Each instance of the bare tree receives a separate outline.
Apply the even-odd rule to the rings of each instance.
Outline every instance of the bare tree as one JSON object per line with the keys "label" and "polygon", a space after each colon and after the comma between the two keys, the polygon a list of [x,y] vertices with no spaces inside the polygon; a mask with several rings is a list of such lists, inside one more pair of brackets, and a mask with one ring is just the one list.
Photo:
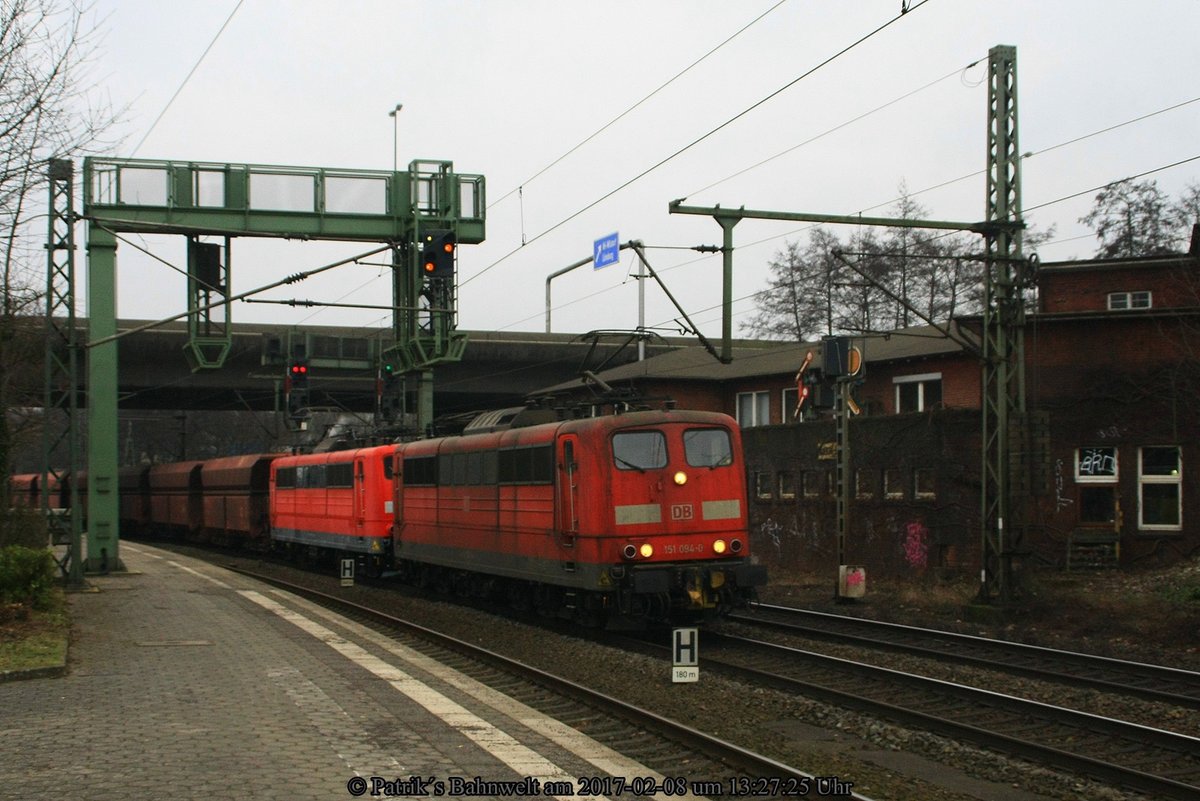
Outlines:
{"label": "bare tree", "polygon": [[34,387],[27,386],[31,364],[41,361],[30,357],[40,347],[39,324],[46,258],[47,161],[51,158],[74,158],[104,148],[103,137],[119,116],[87,80],[87,65],[98,43],[89,8],[74,0],[0,0],[0,225],[2,270],[0,277],[3,305],[0,309],[0,410],[0,463],[0,492],[6,491],[11,448],[8,409],[41,404],[26,397],[29,390],[40,392],[40,375],[34,377]]}
{"label": "bare tree", "polygon": [[1127,180],[1110,184],[1097,194],[1091,211],[1079,220],[1094,231],[1100,243],[1095,254],[1099,258],[1112,258],[1163,255],[1177,251],[1176,222],[1168,196],[1160,190],[1154,180],[1138,182]]}
{"label": "bare tree", "polygon": [[842,246],[835,234],[826,228],[816,228],[802,249],[798,242],[787,242],[784,250],[776,253],[769,265],[771,272],[767,289],[759,293],[756,299],[757,312],[742,328],[753,336],[775,339],[811,340],[835,330],[834,287],[844,279],[845,267],[832,253]]}
{"label": "bare tree", "polygon": [[1191,182],[1187,186],[1178,200],[1173,204],[1171,212],[1174,219],[1174,224],[1178,230],[1178,249],[1184,251],[1188,250],[1191,243],[1193,226],[1200,225],[1200,182]]}

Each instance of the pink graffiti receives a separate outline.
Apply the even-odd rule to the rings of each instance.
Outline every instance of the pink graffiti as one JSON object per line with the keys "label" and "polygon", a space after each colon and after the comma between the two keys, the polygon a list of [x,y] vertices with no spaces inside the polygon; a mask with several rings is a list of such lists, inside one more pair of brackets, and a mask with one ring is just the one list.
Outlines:
{"label": "pink graffiti", "polygon": [[864,583],[865,581],[865,576],[863,571],[859,570],[851,570],[846,573],[845,580],[847,587],[854,587]]}
{"label": "pink graffiti", "polygon": [[905,558],[911,568],[924,568],[928,565],[929,537],[929,532],[926,526],[920,522],[912,522],[906,525],[906,537],[904,543]]}

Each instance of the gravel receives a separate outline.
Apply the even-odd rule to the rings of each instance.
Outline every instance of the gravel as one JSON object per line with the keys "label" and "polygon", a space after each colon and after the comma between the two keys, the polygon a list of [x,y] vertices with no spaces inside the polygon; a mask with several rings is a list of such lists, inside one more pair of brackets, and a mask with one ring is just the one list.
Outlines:
{"label": "gravel", "polygon": [[[903,801],[963,801],[970,799],[1093,801],[1141,800],[1145,798],[1008,758],[925,732],[913,731],[819,702],[728,679],[703,668],[699,683],[673,685],[669,661],[631,653],[594,642],[585,632],[572,633],[531,620],[498,615],[456,603],[420,597],[403,588],[339,587],[335,577],[251,559],[187,550],[188,554],[219,563],[231,562],[342,597],[430,627],[638,705],[817,776],[834,776],[853,784],[854,791],[873,798]],[[869,655],[872,662],[1059,704],[1190,733],[1200,731],[1200,716],[1190,711],[972,668],[956,667],[913,657],[882,652]],[[804,647],[849,657],[847,647],[813,641]],[[855,648],[853,658],[863,658],[861,649]]]}

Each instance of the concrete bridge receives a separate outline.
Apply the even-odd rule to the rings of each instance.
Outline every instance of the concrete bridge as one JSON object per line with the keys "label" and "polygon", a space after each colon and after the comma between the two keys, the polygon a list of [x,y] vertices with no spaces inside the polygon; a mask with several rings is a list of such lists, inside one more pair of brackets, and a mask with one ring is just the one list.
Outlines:
{"label": "concrete bridge", "polygon": [[[332,327],[294,327],[264,324],[234,324],[231,350],[223,369],[192,371],[184,353],[186,326],[181,322],[131,334],[119,340],[119,404],[121,409],[240,410],[270,411],[278,407],[289,355],[302,344],[309,367],[309,404],[315,407],[327,406],[368,413],[374,408],[378,353],[391,342],[390,330]],[[530,393],[568,380],[612,357],[609,366],[636,360],[636,344],[621,350],[616,338],[607,338],[593,349],[593,342],[572,334],[469,332],[469,343],[461,362],[439,365],[434,372],[434,408],[437,415],[517,405]],[[647,344],[647,355],[655,355],[672,347],[662,342]],[[120,320],[118,330],[131,330],[144,324],[140,321]]]}

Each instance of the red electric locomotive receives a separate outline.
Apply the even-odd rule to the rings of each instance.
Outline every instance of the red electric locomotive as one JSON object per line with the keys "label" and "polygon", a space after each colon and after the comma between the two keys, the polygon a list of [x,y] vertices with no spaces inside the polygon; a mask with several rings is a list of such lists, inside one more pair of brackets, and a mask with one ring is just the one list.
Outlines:
{"label": "red electric locomotive", "polygon": [[751,563],[740,433],[731,417],[714,413],[670,411],[635,413],[546,424],[495,432],[414,442],[400,447],[397,453],[394,555],[400,571],[423,583],[435,583],[469,595],[494,597],[501,588],[515,604],[533,606],[545,613],[597,623],[612,613],[651,618],[714,615],[746,600],[766,579],[765,568]]}
{"label": "red electric locomotive", "polygon": [[288,544],[292,550],[309,549],[361,555],[370,574],[377,575],[390,563],[390,545],[393,517],[393,456],[396,446],[389,445],[370,448],[283,457],[270,462],[270,530],[272,540]]}

